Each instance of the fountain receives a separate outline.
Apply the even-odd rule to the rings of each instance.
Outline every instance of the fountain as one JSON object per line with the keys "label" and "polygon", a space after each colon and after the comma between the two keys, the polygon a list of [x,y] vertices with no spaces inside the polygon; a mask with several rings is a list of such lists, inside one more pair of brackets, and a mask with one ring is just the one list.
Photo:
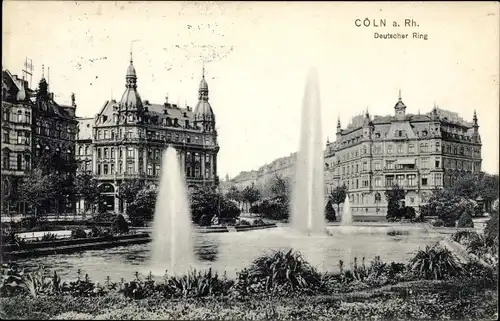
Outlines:
{"label": "fountain", "polygon": [[311,69],[308,76],[303,102],[301,134],[299,150],[297,157],[295,183],[291,205],[291,219],[292,227],[296,230],[305,233],[324,233],[325,229],[324,207],[323,148],[321,122],[321,110],[318,79],[317,73],[315,69]]}
{"label": "fountain", "polygon": [[190,263],[194,262],[194,257],[192,243],[192,234],[191,217],[184,174],[181,170],[177,154],[174,148],[169,146],[164,153],[161,171],[160,183],[153,224],[151,265],[153,271],[163,274],[167,268],[169,274],[184,274],[188,268]]}
{"label": "fountain", "polygon": [[352,214],[350,208],[350,204],[348,196],[346,195],[343,206],[343,212],[341,218],[341,226],[351,226],[352,224]]}

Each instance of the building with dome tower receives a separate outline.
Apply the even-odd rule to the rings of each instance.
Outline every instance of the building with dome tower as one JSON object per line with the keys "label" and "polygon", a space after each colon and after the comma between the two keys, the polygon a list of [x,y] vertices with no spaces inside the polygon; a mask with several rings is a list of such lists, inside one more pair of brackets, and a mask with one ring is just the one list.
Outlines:
{"label": "building with dome tower", "polygon": [[[209,91],[204,69],[198,90],[198,102],[194,110],[188,106],[184,108],[170,103],[167,96],[163,104],[154,104],[141,99],[137,87],[137,75],[131,54],[125,77],[125,90],[120,101],[106,101],[98,114],[93,118],[79,118],[79,134],[76,153],[81,165],[79,170],[91,172],[96,176],[103,201],[102,205],[108,211],[123,212],[126,206],[116,195],[119,186],[123,182],[137,178],[145,180],[146,184],[153,186],[157,185],[159,177],[163,151],[169,144],[176,149],[187,180],[188,187],[192,188],[204,185],[218,185],[217,156],[219,149],[217,138],[215,115],[209,102]],[[78,205],[80,212],[84,207],[80,201]]]}
{"label": "building with dome tower", "polygon": [[[336,125],[336,138],[333,142],[328,139],[324,154],[325,169],[324,173],[325,191],[325,200],[335,187],[345,185],[348,189],[353,215],[386,216],[387,204],[384,192],[396,183],[407,191],[405,205],[414,207],[418,211],[420,205],[425,204],[433,189],[451,185],[461,174],[481,171],[481,140],[477,115],[475,110],[471,122],[467,122],[456,113],[442,109],[435,105],[428,114],[410,114],[406,112],[407,107],[403,101],[400,93],[394,108],[394,114],[385,116],[371,116],[368,110],[352,118],[349,124],[343,129],[339,118]],[[232,184],[240,189],[250,185],[260,186],[277,174],[293,179],[295,161],[295,153],[290,156],[274,160],[271,166],[265,165],[256,170],[242,172],[231,180]]]}
{"label": "building with dome tower", "polygon": [[477,116],[475,110],[472,122],[466,122],[456,113],[440,109],[436,104],[428,114],[408,114],[400,93],[394,108],[394,116],[376,116],[372,118],[367,109],[364,115],[355,116],[345,129],[341,128],[340,119],[337,123],[336,140],[327,145],[325,153],[326,180],[328,184],[326,188],[327,192],[340,185],[347,186],[353,215],[385,215],[387,208],[384,192],[396,183],[406,191],[405,205],[414,207],[418,211],[420,205],[425,204],[433,189],[449,186],[462,174],[481,171],[481,141]]}

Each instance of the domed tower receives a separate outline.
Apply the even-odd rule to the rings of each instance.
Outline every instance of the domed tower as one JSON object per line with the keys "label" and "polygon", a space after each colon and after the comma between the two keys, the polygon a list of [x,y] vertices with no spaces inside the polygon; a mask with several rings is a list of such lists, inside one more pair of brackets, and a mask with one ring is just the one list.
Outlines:
{"label": "domed tower", "polygon": [[406,106],[402,101],[401,94],[401,90],[399,90],[399,94],[398,101],[395,105],[394,107],[396,116],[396,119],[400,121],[405,120],[406,114]]}
{"label": "domed tower", "polygon": [[209,94],[208,85],[205,79],[205,70],[203,66],[202,77],[200,82],[198,94],[199,100],[195,108],[194,114],[196,127],[201,126],[204,132],[211,132],[215,131],[215,116],[211,107],[208,101],[209,99]]}
{"label": "domed tower", "polygon": [[126,76],[126,82],[125,86],[126,88],[123,94],[119,103],[119,110],[122,116],[123,122],[131,123],[140,122],[143,110],[143,104],[139,94],[137,90],[137,77],[135,68],[133,62],[132,51],[130,54],[130,64],[127,69]]}

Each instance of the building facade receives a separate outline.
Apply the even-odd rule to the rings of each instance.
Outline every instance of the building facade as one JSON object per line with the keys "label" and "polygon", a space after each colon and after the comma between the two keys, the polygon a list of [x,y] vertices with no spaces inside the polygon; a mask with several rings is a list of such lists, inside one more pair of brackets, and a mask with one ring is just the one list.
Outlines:
{"label": "building facade", "polygon": [[[104,200],[102,204],[107,211],[124,212],[126,205],[117,196],[118,187],[124,182],[138,178],[144,180],[149,186],[156,186],[160,174],[163,151],[170,145],[176,149],[189,188],[205,185],[218,185],[217,156],[219,149],[217,138],[215,115],[209,102],[209,92],[207,83],[203,72],[198,91],[198,102],[194,110],[188,106],[184,108],[168,102],[168,96],[163,104],[153,104],[146,100],[142,100],[137,89],[137,75],[131,56],[125,79],[125,90],[120,101],[106,101],[98,114],[93,118],[79,118],[79,135],[77,145],[77,157],[80,161],[80,170],[92,172],[98,180],[100,192]],[[83,208],[80,202],[79,209]]]}
{"label": "building facade", "polygon": [[[39,166],[41,158],[54,159],[63,159],[69,162],[74,161],[74,154],[77,122],[75,116],[76,105],[68,106],[61,105],[55,102],[53,93],[49,92],[48,84],[44,77],[40,80],[39,86],[36,91],[29,88],[27,81],[11,74],[8,70],[4,70],[2,80],[2,167],[1,171],[2,181],[2,213],[22,214],[28,211],[26,204],[17,200],[17,187],[21,179],[33,168]],[[67,194],[54,202],[51,207],[46,210],[52,213],[65,213],[74,211],[74,201],[69,189]],[[57,173],[69,179],[75,174],[74,170],[66,169]]]}
{"label": "building facade", "polygon": [[[394,115],[371,117],[368,112],[353,118],[351,122],[343,130],[338,120],[335,141],[328,141],[324,154],[325,169],[324,173],[325,191],[325,200],[334,188],[343,185],[347,187],[352,209],[354,215],[386,215],[387,203],[384,192],[395,183],[407,191],[405,205],[414,207],[418,211],[418,207],[426,202],[434,188],[440,188],[451,185],[461,174],[481,171],[481,141],[477,116],[474,111],[472,122],[466,122],[456,113],[441,109],[436,106],[428,113],[424,115],[406,114],[406,107],[400,96],[394,108]],[[279,159],[254,171],[242,172],[231,180],[233,184],[240,189],[252,184],[257,186],[263,184],[278,172],[293,180],[295,158],[293,153],[291,156]]]}
{"label": "building facade", "polygon": [[425,204],[433,189],[449,186],[462,174],[481,171],[481,142],[477,117],[474,111],[473,122],[467,122],[454,113],[434,107],[428,114],[422,115],[406,114],[406,107],[400,96],[394,107],[394,115],[371,118],[368,111],[364,115],[358,116],[343,130],[338,120],[335,142],[328,144],[325,156],[325,167],[327,168],[328,182],[327,190],[343,184],[347,187],[352,210],[354,215],[372,214],[385,215],[387,207],[384,191],[396,184],[406,191],[405,205],[414,207],[418,211],[420,205]]}

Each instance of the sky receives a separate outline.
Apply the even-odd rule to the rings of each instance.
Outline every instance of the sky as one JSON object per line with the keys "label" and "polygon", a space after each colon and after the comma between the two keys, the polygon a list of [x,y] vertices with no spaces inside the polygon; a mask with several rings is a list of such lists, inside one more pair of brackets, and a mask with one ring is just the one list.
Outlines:
{"label": "sky", "polygon": [[[334,141],[337,118],[344,128],[351,118],[368,110],[373,115],[391,115],[400,90],[408,113],[429,112],[435,102],[440,108],[457,112],[469,122],[476,109],[482,140],[483,171],[498,173],[499,91],[499,4],[495,2],[433,2],[429,3],[351,2],[135,2],[3,1],[3,68],[20,75],[26,56],[34,62],[32,87],[36,86],[42,74],[42,68],[58,103],[70,103],[71,92],[75,92],[78,117],[94,117],[109,98],[119,100],[125,88],[125,76],[131,49],[138,78],[138,90],[143,100],[162,104],[168,94],[169,102],[195,106],[204,60],[212,107],[216,115],[219,138],[218,175],[234,177],[241,171],[251,170],[296,151],[299,145],[302,101],[308,69],[315,67],[319,75],[323,137]],[[410,39],[382,39],[373,37],[378,34],[407,33]],[[404,27],[404,19],[413,19],[419,26]],[[427,34],[427,40],[411,38],[414,32]],[[368,27],[356,27],[356,19],[371,23]],[[380,19],[385,19],[387,27],[381,27]]]}

